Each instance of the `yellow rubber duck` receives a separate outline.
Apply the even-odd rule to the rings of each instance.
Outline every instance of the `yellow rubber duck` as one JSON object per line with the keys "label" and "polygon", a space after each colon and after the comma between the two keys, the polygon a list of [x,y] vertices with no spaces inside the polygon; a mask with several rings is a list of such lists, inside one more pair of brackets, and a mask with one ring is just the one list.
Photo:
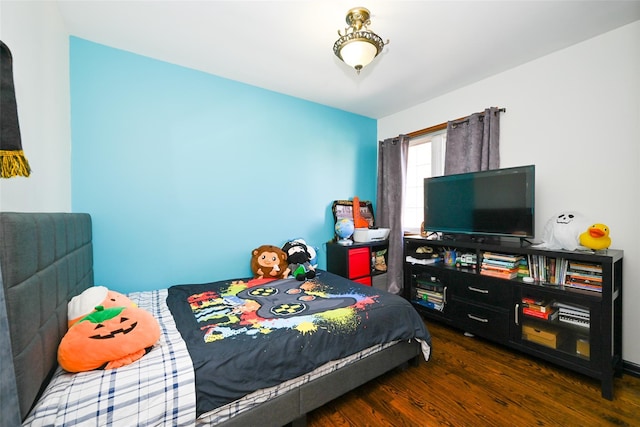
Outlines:
{"label": "yellow rubber duck", "polygon": [[594,250],[599,250],[606,249],[610,246],[611,242],[611,238],[609,236],[609,227],[601,223],[597,223],[592,225],[584,232],[580,234],[579,239],[581,245]]}

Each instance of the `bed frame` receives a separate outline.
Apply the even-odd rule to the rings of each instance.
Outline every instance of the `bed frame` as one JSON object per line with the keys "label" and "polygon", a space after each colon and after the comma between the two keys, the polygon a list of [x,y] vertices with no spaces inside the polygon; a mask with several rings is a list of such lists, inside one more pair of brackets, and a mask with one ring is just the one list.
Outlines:
{"label": "bed frame", "polygon": [[[88,214],[56,213],[0,213],[0,321],[1,341],[0,396],[2,419],[9,425],[16,425],[25,418],[49,381],[57,365],[57,347],[67,328],[67,301],[93,284],[93,255],[91,218]],[[398,366],[404,366],[409,362],[417,364],[422,353],[418,342],[402,342],[311,382],[239,415],[222,424],[226,426],[305,424],[307,413],[382,374]],[[4,357],[5,353],[12,353],[12,357]],[[6,333],[8,322],[9,338]]]}
{"label": "bed frame", "polygon": [[[91,219],[88,214],[38,213],[0,213],[0,280],[2,284],[5,302],[0,310],[5,311],[8,322],[14,372],[13,381],[17,390],[20,419],[24,419],[57,365],[57,347],[67,328],[67,301],[93,284],[93,272]],[[2,390],[13,380],[2,372]],[[17,411],[18,406],[1,409],[3,415]]]}

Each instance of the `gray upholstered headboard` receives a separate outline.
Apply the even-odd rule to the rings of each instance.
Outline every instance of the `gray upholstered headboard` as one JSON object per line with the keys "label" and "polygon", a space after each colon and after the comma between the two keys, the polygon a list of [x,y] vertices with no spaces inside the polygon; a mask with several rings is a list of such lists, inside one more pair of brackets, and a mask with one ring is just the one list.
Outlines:
{"label": "gray upholstered headboard", "polygon": [[[57,213],[12,213],[0,212],[0,280],[2,287],[0,294],[0,322],[2,367],[0,371],[2,411],[2,419],[16,413],[16,405],[4,407],[14,401],[16,387],[20,421],[25,418],[57,364],[57,347],[67,328],[67,302],[88,287],[93,286],[93,258],[91,217],[87,214]],[[8,321],[12,358],[5,358],[7,335],[5,328]]]}

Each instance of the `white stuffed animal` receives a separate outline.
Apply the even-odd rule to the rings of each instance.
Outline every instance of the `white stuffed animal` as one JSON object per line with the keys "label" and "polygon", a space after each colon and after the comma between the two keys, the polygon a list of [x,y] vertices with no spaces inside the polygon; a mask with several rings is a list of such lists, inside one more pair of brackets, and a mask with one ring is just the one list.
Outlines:
{"label": "white stuffed animal", "polygon": [[534,246],[556,250],[562,249],[569,250],[576,250],[580,246],[579,239],[579,235],[591,224],[582,214],[571,211],[563,211],[549,219],[545,226],[542,237],[542,243]]}

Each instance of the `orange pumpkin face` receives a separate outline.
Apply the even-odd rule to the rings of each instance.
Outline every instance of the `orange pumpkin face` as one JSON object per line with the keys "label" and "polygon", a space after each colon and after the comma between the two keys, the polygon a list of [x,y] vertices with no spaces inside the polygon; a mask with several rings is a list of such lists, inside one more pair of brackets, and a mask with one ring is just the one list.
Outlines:
{"label": "orange pumpkin face", "polygon": [[95,311],[86,316],[71,327],[63,338],[58,349],[58,360],[62,368],[70,372],[78,372],[99,369],[109,369],[129,364],[146,354],[146,349],[153,346],[160,337],[160,329],[157,321],[148,311],[134,307],[115,307],[105,308],[99,305]]}

